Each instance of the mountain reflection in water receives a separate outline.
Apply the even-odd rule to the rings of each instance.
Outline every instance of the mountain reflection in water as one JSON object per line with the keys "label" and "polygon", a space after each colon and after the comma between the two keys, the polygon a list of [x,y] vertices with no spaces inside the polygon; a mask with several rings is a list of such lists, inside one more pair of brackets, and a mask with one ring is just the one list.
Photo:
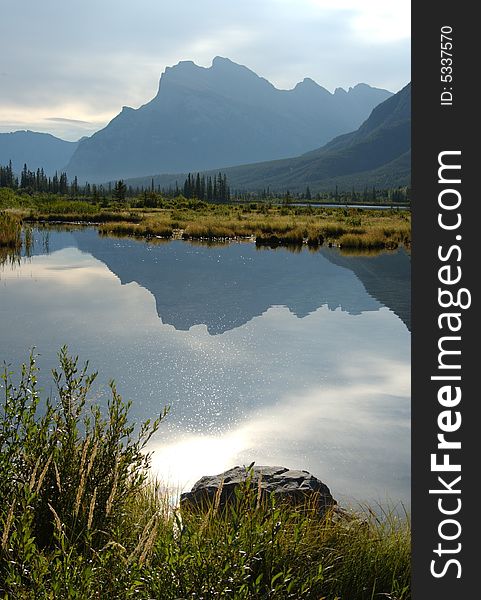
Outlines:
{"label": "mountain reflection in water", "polygon": [[[213,247],[187,244],[179,241],[154,246],[130,239],[115,239],[99,236],[92,230],[72,233],[78,248],[91,254],[101,261],[126,284],[134,281],[151,292],[155,298],[159,318],[179,330],[189,330],[193,325],[204,324],[210,334],[219,334],[242,325],[276,305],[284,306],[301,319],[325,304],[331,311],[340,308],[352,315],[386,306],[399,316],[410,330],[410,259],[404,250],[373,256],[342,256],[337,249],[323,248],[317,253],[303,252],[302,259],[283,248],[272,250],[257,250],[253,244],[235,243]],[[353,286],[351,278],[345,277],[344,268],[355,273],[361,285]],[[125,261],[125,251],[130,257]]]}
{"label": "mountain reflection in water", "polygon": [[344,495],[361,500],[389,498],[409,503],[410,439],[410,410],[409,257],[403,250],[377,256],[342,256],[336,249],[322,248],[317,252],[291,253],[284,249],[258,251],[254,244],[239,243],[210,247],[178,242],[151,244],[135,240],[100,237],[94,229],[36,231],[32,258],[0,268],[0,358],[15,367],[26,359],[30,347],[37,346],[46,392],[52,390],[47,371],[56,364],[55,354],[63,343],[100,372],[97,399],[106,402],[106,382],[113,377],[123,397],[133,399],[132,418],[139,421],[156,415],[165,404],[172,410],[151,447],[155,448],[154,467],[159,475],[184,487],[201,475],[218,472],[235,464],[278,464],[309,470],[326,481],[339,499]]}

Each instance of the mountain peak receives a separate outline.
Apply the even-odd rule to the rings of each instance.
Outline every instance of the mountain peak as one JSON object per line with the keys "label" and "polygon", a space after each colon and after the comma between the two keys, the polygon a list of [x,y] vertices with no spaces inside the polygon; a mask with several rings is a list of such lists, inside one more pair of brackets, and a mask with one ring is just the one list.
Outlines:
{"label": "mountain peak", "polygon": [[196,69],[200,68],[199,66],[195,64],[192,60],[182,60],[184,61],[179,61],[177,64],[172,67],[167,67],[167,69],[171,68],[172,69]]}
{"label": "mountain peak", "polygon": [[252,72],[248,68],[233,61],[225,57],[217,56],[213,58],[210,68],[197,65],[193,60],[183,60],[172,66],[167,66],[163,75],[171,77],[172,75],[185,77],[200,76],[207,77],[211,75],[215,72],[224,71],[247,71]]}
{"label": "mountain peak", "polygon": [[308,77],[305,77],[302,81],[302,82],[297,83],[295,87],[298,88],[302,87],[306,88],[308,87],[313,88],[320,87],[314,80]]}
{"label": "mountain peak", "polygon": [[232,98],[245,98],[246,96],[260,94],[270,91],[275,90],[274,86],[265,79],[259,76],[247,67],[224,57],[215,56],[210,67],[197,66],[193,61],[182,61],[171,67],[166,68],[160,79],[159,90],[155,99],[159,99],[164,91],[168,93],[178,93],[180,87],[185,94],[186,89],[197,92],[212,93]]}
{"label": "mountain peak", "polygon": [[169,76],[182,74],[183,75],[189,76],[199,70],[204,70],[204,68],[200,67],[190,60],[183,60],[172,66],[167,66],[164,72],[161,77],[169,75]]}
{"label": "mountain peak", "polygon": [[331,96],[330,92],[312,79],[306,76],[301,82],[297,83],[293,90],[298,93],[301,92],[311,96],[314,94],[317,98],[321,92],[321,94]]}
{"label": "mountain peak", "polygon": [[235,79],[241,80],[242,79],[248,79],[254,81],[266,83],[270,86],[272,85],[265,78],[261,77],[244,65],[242,65],[224,57],[217,56],[212,60],[212,65],[208,70],[213,77],[220,78],[227,82],[234,83]]}
{"label": "mountain peak", "polygon": [[240,65],[234,62],[228,58],[219,56],[215,56],[212,61],[212,67],[226,66],[230,66],[239,67]]}

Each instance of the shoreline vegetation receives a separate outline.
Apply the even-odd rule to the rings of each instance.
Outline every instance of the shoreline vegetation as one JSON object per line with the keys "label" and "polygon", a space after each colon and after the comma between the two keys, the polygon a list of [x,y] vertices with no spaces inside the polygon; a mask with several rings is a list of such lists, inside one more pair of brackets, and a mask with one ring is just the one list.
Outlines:
{"label": "shoreline vegetation", "polygon": [[300,245],[306,244],[313,249],[323,245],[333,245],[348,250],[372,250],[395,249],[401,245],[409,249],[411,241],[410,211],[399,207],[384,209],[371,209],[354,207],[298,205],[275,200],[250,202],[209,202],[181,196],[166,198],[154,191],[120,201],[115,199],[71,198],[48,194],[31,195],[4,188],[0,192],[0,209],[3,216],[0,225],[0,236],[5,228],[6,219],[16,219],[26,223],[67,223],[97,225],[101,234],[151,239],[155,238],[218,241],[251,239],[259,246]]}
{"label": "shoreline vegetation", "polygon": [[65,346],[59,353],[59,368],[53,371],[53,398],[45,398],[37,387],[38,372],[33,354],[17,375],[6,369],[2,377],[3,397],[0,420],[0,598],[13,599],[155,598],[161,600],[196,598],[348,600],[370,600],[381,597],[393,600],[410,600],[410,518],[388,511],[380,518],[368,507],[359,512],[332,511],[322,518],[308,506],[301,509],[276,504],[273,498],[261,502],[257,485],[250,485],[247,467],[245,486],[239,489],[236,502],[223,512],[215,500],[206,512],[174,507],[164,487],[152,480],[147,444],[168,413],[165,409],[156,420],[135,427],[129,421],[129,404],[122,401],[112,381],[108,405],[102,409],[90,398],[95,375],[69,355]]}
{"label": "shoreline vegetation", "polygon": [[4,211],[0,212],[0,248],[6,248],[17,252],[22,246],[22,239],[21,235],[22,231],[22,218],[16,214]]}

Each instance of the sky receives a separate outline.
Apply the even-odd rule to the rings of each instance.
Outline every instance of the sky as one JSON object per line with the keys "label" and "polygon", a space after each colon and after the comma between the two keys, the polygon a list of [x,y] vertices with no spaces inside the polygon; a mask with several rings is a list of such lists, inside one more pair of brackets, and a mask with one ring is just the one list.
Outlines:
{"label": "sky", "polygon": [[142,0],[129,1],[111,0],[24,0],[20,2],[0,0],[0,57],[0,133],[25,129],[50,133],[67,140],[76,140],[103,127],[125,106],[136,108],[147,102],[156,94],[161,72],[182,60],[190,60],[207,68],[215,56],[223,56],[248,67],[281,89],[290,89],[307,76],[332,92],[337,87],[347,88],[361,82],[396,92],[410,81],[410,0]]}

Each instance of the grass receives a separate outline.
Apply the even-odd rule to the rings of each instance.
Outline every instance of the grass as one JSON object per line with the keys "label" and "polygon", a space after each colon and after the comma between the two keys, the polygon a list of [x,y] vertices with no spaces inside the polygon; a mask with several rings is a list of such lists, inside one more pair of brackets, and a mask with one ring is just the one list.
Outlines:
{"label": "grass", "polygon": [[151,237],[171,237],[173,234],[173,229],[170,224],[160,220],[146,219],[138,223],[121,221],[115,222],[107,222],[99,226],[99,232],[104,235],[129,236],[142,237],[146,238]]}
{"label": "grass", "polygon": [[26,257],[30,256],[33,243],[32,232],[30,228],[23,225],[22,217],[18,213],[10,211],[0,211],[0,267],[7,263],[16,264],[20,262],[22,251]]}
{"label": "grass", "polygon": [[0,212],[0,248],[20,249],[22,242],[22,219],[13,213],[5,212]]}
{"label": "grass", "polygon": [[211,205],[201,211],[163,209],[155,211],[137,213],[139,218],[135,227],[124,223],[107,223],[100,226],[100,231],[145,237],[156,235],[163,237],[179,236],[184,239],[201,240],[255,239],[258,245],[301,245],[305,243],[311,246],[317,246],[326,243],[349,246],[355,238],[360,240],[359,247],[392,248],[402,243],[409,246],[410,242],[410,229],[409,216],[406,212],[375,210],[365,211],[356,221],[363,225],[352,224],[343,209],[338,208],[317,210],[298,208],[286,211],[284,207],[272,207],[262,212],[246,210],[237,206],[229,205],[218,206]]}
{"label": "grass", "polygon": [[0,208],[16,208],[26,221],[45,221],[97,223],[101,232],[142,237],[175,237],[194,240],[256,239],[259,245],[306,244],[315,247],[324,243],[348,247],[371,248],[393,248],[401,244],[410,247],[410,211],[392,209],[384,210],[351,208],[278,205],[260,202],[247,204],[215,204],[181,198],[159,200],[159,208],[144,208],[134,199],[120,203],[109,200],[97,201],[90,199],[72,199],[44,194],[30,196],[5,189],[0,196]]}
{"label": "grass", "polygon": [[0,413],[0,597],[6,599],[100,599],[155,598],[159,600],[225,598],[252,599],[372,600],[376,598],[403,600],[410,599],[410,533],[408,517],[398,518],[392,513],[378,519],[369,509],[354,515],[336,511],[321,519],[307,507],[302,510],[276,504],[272,498],[260,503],[257,485],[251,487],[248,477],[235,502],[223,512],[215,501],[205,512],[172,507],[165,491],[149,477],[150,459],[144,448],[165,414],[136,428],[128,420],[129,404],[124,403],[111,383],[111,397],[104,414],[89,396],[95,377],[63,348],[59,354],[60,368],[53,372],[55,400],[42,398],[37,387],[38,374],[33,356],[17,376],[6,370],[3,376],[3,404]]}

